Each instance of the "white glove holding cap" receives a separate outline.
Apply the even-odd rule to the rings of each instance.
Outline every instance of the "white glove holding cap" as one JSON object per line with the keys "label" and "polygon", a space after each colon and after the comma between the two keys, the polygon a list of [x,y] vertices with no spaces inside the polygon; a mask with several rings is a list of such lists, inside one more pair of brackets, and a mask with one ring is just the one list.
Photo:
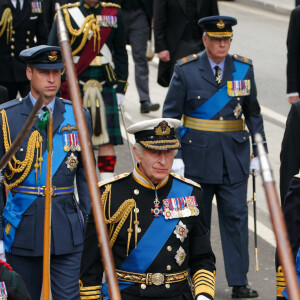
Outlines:
{"label": "white glove holding cap", "polygon": [[120,106],[122,103],[123,105],[123,103],[125,99],[125,95],[120,93],[118,93],[116,94],[118,106]]}
{"label": "white glove holding cap", "polygon": [[210,300],[210,299],[203,295],[198,295],[196,300]]}
{"label": "white glove holding cap", "polygon": [[183,160],[180,158],[175,158],[173,162],[172,168],[171,170],[172,172],[177,174],[181,176],[184,176],[184,172],[185,168]]}
{"label": "white glove holding cap", "polygon": [[259,158],[257,157],[255,157],[251,160],[250,165],[250,172],[252,172],[253,171],[255,176],[259,176],[258,175],[261,169],[260,166]]}

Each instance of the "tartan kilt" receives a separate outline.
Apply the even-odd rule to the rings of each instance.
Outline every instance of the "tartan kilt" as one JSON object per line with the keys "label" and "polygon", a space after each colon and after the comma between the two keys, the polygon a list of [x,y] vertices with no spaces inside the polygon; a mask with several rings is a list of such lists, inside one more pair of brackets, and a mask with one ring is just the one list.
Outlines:
{"label": "tartan kilt", "polygon": [[[100,82],[106,82],[102,84],[103,89],[101,94],[102,94],[103,99],[105,106],[105,112],[107,129],[109,137],[109,144],[115,145],[119,145],[123,144],[123,140],[121,134],[119,119],[119,113],[116,95],[116,89],[110,86],[108,86],[103,67],[88,67],[79,77],[79,81],[86,82],[91,79],[94,79]],[[80,90],[83,97],[83,84],[80,83]],[[92,145],[96,147],[101,145]]]}

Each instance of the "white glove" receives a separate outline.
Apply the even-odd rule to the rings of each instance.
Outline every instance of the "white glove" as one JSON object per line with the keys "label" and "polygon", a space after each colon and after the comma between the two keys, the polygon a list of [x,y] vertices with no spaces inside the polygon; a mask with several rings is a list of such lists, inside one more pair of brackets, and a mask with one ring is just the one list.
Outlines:
{"label": "white glove", "polygon": [[0,240],[0,259],[4,261],[6,261],[5,252],[3,240]]}
{"label": "white glove", "polygon": [[116,94],[118,106],[120,106],[122,103],[123,105],[123,103],[125,99],[125,95],[120,93],[118,93]]}
{"label": "white glove", "polygon": [[185,168],[183,160],[180,158],[175,158],[173,162],[173,163],[171,171],[179,175],[184,176],[184,170]]}
{"label": "white glove", "polygon": [[198,295],[196,300],[211,300],[205,296],[201,295]]}
{"label": "white glove", "polygon": [[251,160],[250,165],[250,172],[252,172],[253,171],[255,176],[258,176],[259,173],[261,168],[260,169],[260,165],[259,158],[257,157],[255,157]]}

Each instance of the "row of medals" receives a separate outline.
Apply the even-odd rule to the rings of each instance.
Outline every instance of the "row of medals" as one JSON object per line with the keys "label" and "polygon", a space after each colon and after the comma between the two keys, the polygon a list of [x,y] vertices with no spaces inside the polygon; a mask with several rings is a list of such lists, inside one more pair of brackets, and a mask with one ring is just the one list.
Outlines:
{"label": "row of medals", "polygon": [[[68,134],[68,135],[64,135],[64,151],[67,152],[71,151],[73,152],[77,151],[81,151],[81,148],[78,142],[78,139],[77,134],[74,134],[72,140],[71,138],[71,134]],[[68,143],[67,141],[66,143],[65,137],[70,142]],[[66,137],[66,136],[70,137],[69,138],[69,139]],[[75,135],[75,139],[74,137]]]}
{"label": "row of medals", "polygon": [[[177,207],[171,209],[169,201],[173,201],[170,199],[166,199],[164,200],[163,201],[163,209],[164,207],[163,214],[165,218],[165,219],[182,218],[186,217],[195,216],[199,215],[199,210],[196,205],[198,204],[186,206],[183,208],[178,208],[179,204]],[[177,200],[176,198],[175,202]]]}

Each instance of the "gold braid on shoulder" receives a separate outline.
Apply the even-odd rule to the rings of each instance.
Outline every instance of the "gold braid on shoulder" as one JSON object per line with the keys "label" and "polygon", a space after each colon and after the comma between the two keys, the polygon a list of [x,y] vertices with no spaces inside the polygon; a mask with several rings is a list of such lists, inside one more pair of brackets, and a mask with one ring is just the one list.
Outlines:
{"label": "gold braid on shoulder", "polygon": [[105,190],[101,196],[101,200],[105,213],[107,205],[107,199],[108,201],[108,219],[104,213],[105,222],[110,225],[109,232],[110,241],[110,245],[112,248],[114,244],[119,233],[125,222],[130,214],[130,225],[127,230],[128,234],[127,247],[127,255],[128,257],[129,248],[131,237],[133,231],[132,226],[133,210],[134,208],[135,218],[134,222],[135,232],[135,247],[137,246],[137,242],[138,228],[139,222],[137,218],[137,214],[136,203],[134,199],[129,199],[125,200],[111,218],[111,211],[110,213],[111,206],[111,184],[107,184]]}
{"label": "gold braid on shoulder", "polygon": [[2,15],[0,22],[0,37],[2,36],[6,28],[7,36],[7,44],[8,44],[12,37],[13,25],[12,27],[13,17],[11,11],[11,10],[9,7],[5,9]]}
{"label": "gold braid on shoulder", "polygon": [[[36,182],[37,183],[38,170],[39,172],[39,177],[41,173],[41,167],[43,159],[42,156],[42,144],[43,140],[39,132],[36,129],[30,136],[27,144],[27,148],[25,157],[23,161],[17,160],[15,156],[12,157],[12,161],[8,162],[8,167],[12,173],[8,174],[5,170],[3,183],[7,189],[12,189],[17,186],[22,182],[23,182],[28,175],[30,171],[34,158],[36,151],[36,161],[34,165],[35,170]],[[2,127],[4,147],[6,152],[7,152],[11,145],[11,139],[9,125],[7,120],[7,116],[5,110],[1,110],[0,112],[2,116]],[[7,180],[11,181],[16,173],[23,173],[18,179],[13,182],[9,184]]]}
{"label": "gold braid on shoulder", "polygon": [[[77,29],[73,28],[72,24],[71,23],[70,16],[67,8],[63,8],[63,12],[65,17],[65,22],[68,30],[71,35],[71,43],[70,41],[71,46],[72,46],[78,36],[83,35],[82,38],[80,45],[74,50],[73,49],[72,54],[73,56],[80,52],[84,47],[89,37],[90,31],[92,31],[94,36],[94,51],[100,52],[100,39],[101,41],[100,32],[100,28],[94,15],[92,14],[86,17],[83,23],[81,28]],[[96,48],[96,41],[97,43],[97,51]]]}

